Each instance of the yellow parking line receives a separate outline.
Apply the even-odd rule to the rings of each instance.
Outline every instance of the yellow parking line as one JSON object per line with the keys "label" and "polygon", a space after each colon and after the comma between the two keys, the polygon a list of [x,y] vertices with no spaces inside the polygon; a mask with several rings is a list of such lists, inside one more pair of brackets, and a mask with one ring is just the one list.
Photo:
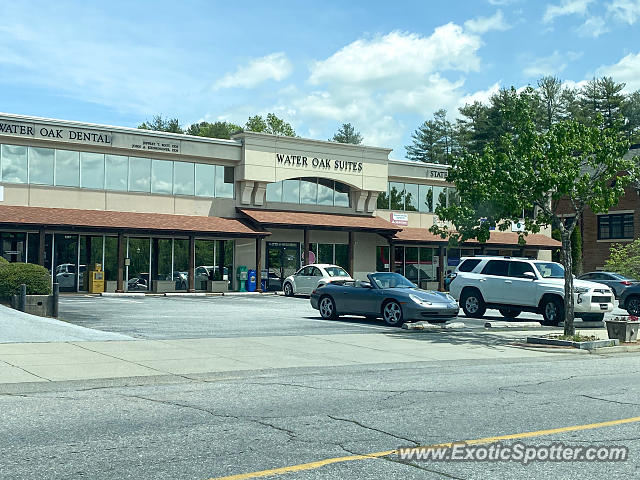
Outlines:
{"label": "yellow parking line", "polygon": [[[593,429],[613,426],[631,423],[640,422],[640,417],[627,418],[596,423],[562,427],[551,429],[542,430],[497,436],[431,445],[416,448],[424,448],[449,447],[455,444],[468,444],[473,445],[491,443],[503,440],[509,440],[535,437],[567,432]],[[316,469],[331,464],[383,457],[397,453],[397,450],[383,451],[360,455],[355,455],[331,458],[312,462],[259,471],[220,477],[212,478],[208,480],[243,480],[262,477],[279,475],[287,473]]]}

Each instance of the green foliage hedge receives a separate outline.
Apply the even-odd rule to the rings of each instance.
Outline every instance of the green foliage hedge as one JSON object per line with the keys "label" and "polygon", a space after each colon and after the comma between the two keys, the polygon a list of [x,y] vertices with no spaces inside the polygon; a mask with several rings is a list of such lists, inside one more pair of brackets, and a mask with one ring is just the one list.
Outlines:
{"label": "green foliage hedge", "polygon": [[632,242],[625,244],[613,244],[610,248],[610,257],[606,262],[604,266],[604,270],[616,272],[631,278],[640,279],[640,239],[637,239]]}
{"label": "green foliage hedge", "polygon": [[39,265],[24,263],[0,263],[0,297],[6,298],[19,293],[21,284],[27,284],[27,295],[47,295],[51,293],[51,278],[47,269]]}
{"label": "green foliage hedge", "polygon": [[0,266],[7,264],[9,264],[9,263],[4,257],[0,257]]}

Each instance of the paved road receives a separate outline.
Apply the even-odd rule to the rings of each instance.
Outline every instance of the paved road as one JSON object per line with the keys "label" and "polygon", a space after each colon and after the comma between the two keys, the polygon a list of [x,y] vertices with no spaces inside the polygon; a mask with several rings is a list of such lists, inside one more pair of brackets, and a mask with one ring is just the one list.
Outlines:
{"label": "paved road", "polygon": [[[152,296],[130,298],[75,296],[61,296],[60,305],[60,318],[75,324],[100,330],[128,335],[135,338],[162,339],[263,336],[368,333],[373,331],[394,332],[398,329],[388,327],[381,321],[368,321],[360,317],[343,317],[338,321],[327,321],[322,319],[317,311],[311,308],[308,298],[301,297],[289,298],[275,295],[247,296],[189,297],[185,298]],[[459,318],[468,328],[483,328],[487,319],[505,320],[496,310],[489,310],[485,319],[468,319],[461,314]],[[524,313],[517,320],[541,320],[541,315]]]}
{"label": "paved road", "polygon": [[[538,359],[460,362],[422,362],[409,365],[365,366],[276,370],[269,373],[226,373],[190,380],[131,379],[117,383],[83,382],[0,386],[0,467],[2,479],[57,479],[68,478],[117,479],[205,479],[388,450],[402,446],[464,440],[635,417],[640,408],[640,355],[608,357],[579,355]],[[537,463],[525,467],[516,463],[466,463],[416,462],[411,465],[399,464],[394,456],[343,461],[270,478],[297,479],[361,478],[372,479],[490,479],[638,478],[640,474],[639,423],[565,432],[522,440],[530,444],[547,444],[558,441],[573,445],[628,445],[631,459],[621,463]]]}

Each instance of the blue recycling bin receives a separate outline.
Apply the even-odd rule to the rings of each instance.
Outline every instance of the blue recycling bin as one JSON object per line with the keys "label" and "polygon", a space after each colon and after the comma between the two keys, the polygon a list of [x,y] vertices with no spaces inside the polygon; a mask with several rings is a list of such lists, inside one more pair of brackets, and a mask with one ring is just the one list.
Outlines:
{"label": "blue recycling bin", "polygon": [[246,290],[249,292],[255,292],[257,288],[257,276],[256,271],[255,269],[251,269],[247,271]]}

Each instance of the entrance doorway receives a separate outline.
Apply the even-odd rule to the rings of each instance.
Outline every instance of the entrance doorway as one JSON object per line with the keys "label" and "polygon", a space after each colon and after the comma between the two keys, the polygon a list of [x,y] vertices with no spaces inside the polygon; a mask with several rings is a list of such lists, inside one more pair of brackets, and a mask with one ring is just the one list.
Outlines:
{"label": "entrance doorway", "polygon": [[300,243],[294,242],[289,243],[283,242],[266,242],[266,250],[267,290],[281,290],[284,279],[297,271],[300,267]]}

